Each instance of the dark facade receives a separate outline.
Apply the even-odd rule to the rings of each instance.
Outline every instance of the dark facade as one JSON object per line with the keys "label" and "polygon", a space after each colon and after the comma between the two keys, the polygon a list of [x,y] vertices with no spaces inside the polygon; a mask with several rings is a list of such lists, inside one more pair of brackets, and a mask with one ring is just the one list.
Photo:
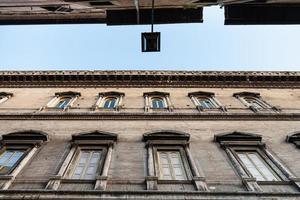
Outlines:
{"label": "dark facade", "polygon": [[[151,1],[147,0],[60,0],[37,0],[33,1],[17,0],[8,1],[2,0],[0,3],[0,24],[4,25],[29,24],[68,24],[91,23],[104,23],[108,25],[120,25],[147,24],[151,24]],[[203,8],[215,5],[225,7],[225,24],[231,25],[246,24],[299,24],[300,18],[299,14],[300,0],[277,0],[279,1],[267,0],[263,1],[259,0],[251,0],[247,1],[241,0],[236,0],[232,1],[224,0],[217,1],[213,0],[155,0],[155,12],[154,23],[160,24],[171,23],[201,23],[203,20]]]}

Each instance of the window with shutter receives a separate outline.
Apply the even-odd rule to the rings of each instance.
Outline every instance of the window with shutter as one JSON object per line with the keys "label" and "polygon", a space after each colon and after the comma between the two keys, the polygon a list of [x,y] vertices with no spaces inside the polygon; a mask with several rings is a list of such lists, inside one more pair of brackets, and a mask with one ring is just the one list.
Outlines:
{"label": "window with shutter", "polygon": [[158,151],[159,164],[160,172],[160,179],[165,180],[187,180],[186,172],[185,171],[180,153],[179,151]]}
{"label": "window with shutter", "polygon": [[93,179],[96,177],[96,173],[98,168],[101,157],[101,153],[103,152],[99,151],[81,150],[78,156],[77,161],[75,164],[73,172],[71,176],[72,179]]}
{"label": "window with shutter", "polygon": [[251,176],[256,178],[258,182],[259,181],[278,181],[280,180],[278,176],[276,174],[270,167],[257,152],[253,151],[245,152],[237,152],[237,154],[240,160],[246,168],[246,169],[251,175]]}

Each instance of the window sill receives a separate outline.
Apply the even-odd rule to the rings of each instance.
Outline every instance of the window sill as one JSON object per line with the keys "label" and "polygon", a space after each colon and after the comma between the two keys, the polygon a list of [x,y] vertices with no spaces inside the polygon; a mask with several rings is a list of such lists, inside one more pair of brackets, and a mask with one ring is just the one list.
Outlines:
{"label": "window sill", "polygon": [[160,184],[192,184],[192,180],[158,180],[157,183]]}

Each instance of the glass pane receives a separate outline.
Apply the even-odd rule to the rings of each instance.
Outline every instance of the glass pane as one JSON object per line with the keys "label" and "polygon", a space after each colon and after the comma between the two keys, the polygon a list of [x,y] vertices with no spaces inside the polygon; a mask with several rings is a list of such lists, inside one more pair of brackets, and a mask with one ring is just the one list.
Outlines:
{"label": "glass pane", "polygon": [[265,179],[257,169],[256,167],[251,161],[248,157],[246,153],[238,153],[238,155],[241,160],[249,172],[250,172],[253,178],[254,176],[257,180],[258,181],[265,181]]}
{"label": "glass pane", "polygon": [[15,153],[14,151],[14,153],[10,159],[6,164],[6,166],[11,167],[12,167],[16,164],[23,154],[23,152],[16,151]]}
{"label": "glass pane", "polygon": [[97,169],[101,158],[101,151],[82,151],[79,156],[80,156],[79,160],[76,167],[75,168],[72,178],[79,179],[91,179],[95,178]]}
{"label": "glass pane", "polygon": [[7,174],[17,163],[20,159],[24,153],[24,152],[21,151],[7,150],[5,152],[4,151],[0,157],[0,173],[3,174]]}
{"label": "glass pane", "polygon": [[103,108],[110,109],[111,109],[115,108],[116,104],[116,99],[115,98],[111,98],[106,100],[105,101]]}
{"label": "glass pane", "polygon": [[245,97],[244,99],[250,104],[256,108],[264,108],[264,106],[260,101],[260,100],[254,97]]}
{"label": "glass pane", "polygon": [[258,155],[256,154],[258,153],[249,153],[249,157],[257,167],[264,176],[267,179],[265,180],[272,181],[276,181],[277,179],[268,167],[266,163],[261,160],[262,158]]}
{"label": "glass pane", "polygon": [[164,103],[163,99],[155,98],[157,99],[152,99],[152,107],[155,108],[164,108]]}
{"label": "glass pane", "polygon": [[3,152],[0,158],[0,165],[2,165],[7,162],[8,159],[12,156],[13,152],[11,151],[7,151]]}
{"label": "glass pane", "polygon": [[206,109],[210,109],[215,108],[215,107],[211,101],[210,99],[201,97],[202,98],[198,98],[199,105]]}
{"label": "glass pane", "polygon": [[178,152],[173,152],[169,155],[171,156],[171,160],[174,173],[176,180],[185,180],[186,178],[185,179],[184,167],[182,162],[180,153]]}
{"label": "glass pane", "polygon": [[60,99],[60,100],[56,107],[61,109],[65,108],[68,104],[70,102],[71,98],[64,98]]}

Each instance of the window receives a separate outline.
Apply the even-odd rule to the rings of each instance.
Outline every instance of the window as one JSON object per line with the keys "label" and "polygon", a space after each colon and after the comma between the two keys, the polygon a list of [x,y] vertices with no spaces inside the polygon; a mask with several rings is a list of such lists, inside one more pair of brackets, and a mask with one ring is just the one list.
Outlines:
{"label": "window", "polygon": [[2,175],[3,176],[10,175],[4,179],[0,189],[8,189],[18,174],[33,156],[37,152],[38,148],[42,145],[42,143],[48,140],[48,136],[44,133],[37,131],[29,130],[31,131],[24,131],[16,132],[8,134],[2,136],[2,142],[1,140],[2,146],[0,152],[0,179]]}
{"label": "window", "polygon": [[245,167],[245,171],[246,169],[252,177],[256,178],[257,181],[276,181],[280,180],[278,176],[276,174],[264,160],[256,151],[238,151],[237,154],[238,157],[241,162]]}
{"label": "window", "polygon": [[4,150],[0,156],[0,173],[1,175],[8,174],[13,170],[20,161],[23,156],[25,152],[24,150]]}
{"label": "window", "polygon": [[201,91],[197,92],[193,92],[188,94],[194,104],[199,111],[211,110],[215,110],[217,109],[221,110],[225,112],[226,111],[226,107],[221,105],[221,103],[215,98],[215,94],[210,92],[206,92]]}
{"label": "window", "polygon": [[0,92],[0,103],[3,103],[13,96],[13,94],[11,93],[4,92]]}
{"label": "window", "polygon": [[108,109],[114,109],[116,106],[117,99],[115,98],[107,98],[106,100],[105,98],[105,102],[103,108]]}
{"label": "window", "polygon": [[70,91],[68,92],[63,92],[55,93],[55,96],[48,102],[46,106],[41,108],[40,110],[49,109],[56,109],[65,111],[66,110],[70,108],[71,108],[72,104],[76,101],[81,94],[77,92],[74,92]]}
{"label": "window", "polygon": [[259,93],[243,92],[239,92],[241,93],[237,93],[233,94],[233,96],[240,100],[245,106],[249,108],[253,111],[256,112],[270,110],[277,111],[278,113],[279,109],[274,106],[272,106],[266,102],[262,99]]}
{"label": "window", "polygon": [[123,99],[125,95],[124,93],[116,92],[106,92],[104,93],[99,93],[99,97],[95,105],[95,109],[111,110],[115,110],[118,111],[122,106]]}
{"label": "window", "polygon": [[187,177],[185,169],[183,164],[182,157],[180,154],[180,151],[162,151],[160,150],[157,152],[158,154],[159,173],[159,179],[164,180],[187,180]]}
{"label": "window", "polygon": [[198,104],[203,108],[206,109],[212,109],[217,107],[212,103],[211,99],[210,99],[207,97],[197,97]]}
{"label": "window", "polygon": [[169,93],[154,91],[156,92],[152,92],[144,93],[145,106],[145,110],[146,112],[153,111],[163,111],[167,110],[169,111],[173,111],[174,107],[171,102],[170,100]]}
{"label": "window", "polygon": [[279,161],[265,146],[260,135],[238,132],[234,132],[232,133],[228,133],[215,135],[215,141],[219,143],[225,150],[233,165],[236,169],[242,180],[246,188],[250,191],[263,191],[261,184],[262,185],[270,184],[269,185],[281,183],[288,183],[293,180],[288,178],[295,176],[282,165]]}
{"label": "window", "polygon": [[67,107],[72,99],[71,97],[62,97],[61,99],[60,97],[58,104],[57,102],[56,108],[63,109]]}
{"label": "window", "polygon": [[71,169],[70,178],[75,179],[95,179],[99,166],[100,161],[101,159],[102,151],[100,150],[79,150],[79,155],[78,155],[76,160],[74,160],[74,167]]}
{"label": "window", "polygon": [[249,104],[251,105],[249,106],[252,106],[257,109],[264,109],[268,107],[262,103],[258,98],[254,97],[243,97],[244,100]]}
{"label": "window", "polygon": [[156,97],[151,99],[152,104],[151,108],[156,109],[161,109],[166,108],[164,101],[162,98],[158,98]]}
{"label": "window", "polygon": [[148,156],[147,163],[148,175],[146,178],[147,190],[155,190],[159,189],[159,183],[166,183],[179,184],[183,181],[187,183],[193,183],[197,190],[208,191],[205,181],[204,175],[200,173],[196,167],[189,148],[188,143],[190,138],[189,134],[175,131],[157,131],[159,132],[148,133],[144,134],[143,139],[147,144]]}
{"label": "window", "polygon": [[98,131],[93,131],[95,132],[77,134],[72,136],[72,145],[69,152],[56,177],[50,180],[45,188],[56,190],[61,188],[64,189],[64,182],[61,180],[67,180],[68,183],[76,184],[82,181],[88,181],[95,184],[94,188],[97,190],[105,190],[107,184],[109,165],[110,167],[110,161],[112,157],[113,145],[117,138],[116,134]]}

